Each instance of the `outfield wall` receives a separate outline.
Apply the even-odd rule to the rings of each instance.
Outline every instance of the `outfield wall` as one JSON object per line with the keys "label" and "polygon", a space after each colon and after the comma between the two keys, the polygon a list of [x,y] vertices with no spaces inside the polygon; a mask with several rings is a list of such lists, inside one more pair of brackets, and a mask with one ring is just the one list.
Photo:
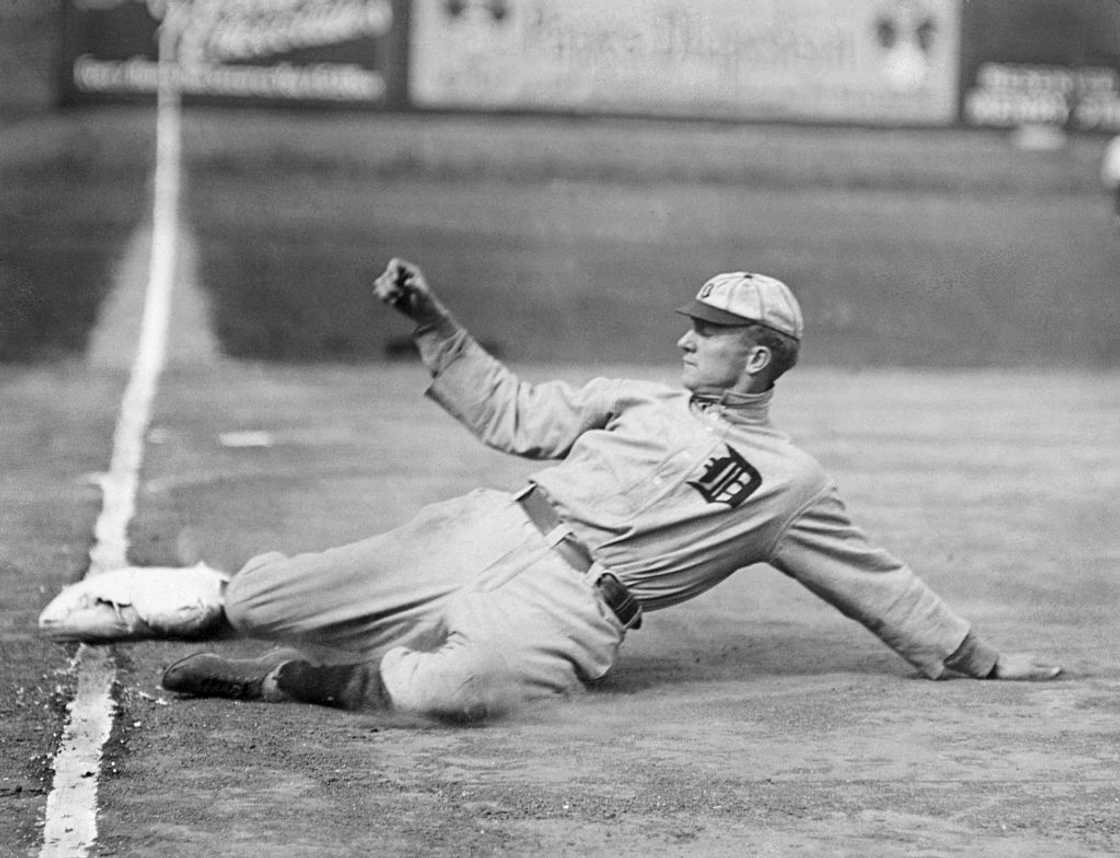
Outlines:
{"label": "outfield wall", "polygon": [[1010,127],[1032,122],[1059,124],[1073,130],[1120,131],[1120,2],[1111,0],[784,0],[372,0],[64,0],[59,95],[64,104],[151,98],[156,82],[155,32],[169,7],[179,43],[179,84],[187,97],[198,101],[347,107],[368,109],[551,113],[918,126],[968,125]]}
{"label": "outfield wall", "polygon": [[417,106],[432,108],[563,110],[585,113],[614,113],[765,120],[947,124],[955,120],[959,23],[956,0],[925,0],[920,13],[901,3],[885,5],[879,0],[851,0],[841,6],[816,0],[636,0],[607,4],[594,0],[512,0],[468,5],[467,10],[452,14],[445,0],[415,0],[409,65],[411,98]]}
{"label": "outfield wall", "polygon": [[962,22],[965,37],[962,44],[960,117],[964,124],[984,126],[1013,126],[1031,122],[1061,125],[1071,130],[1120,131],[1120,3],[1115,0],[1081,0],[1077,2],[1056,2],[1052,0],[987,0],[964,3]]}
{"label": "outfield wall", "polygon": [[66,103],[151,99],[158,81],[157,27],[173,29],[178,57],[172,72],[184,97],[192,101],[381,108],[400,105],[404,99],[403,59],[396,54],[405,44],[400,36],[407,14],[398,0],[193,0],[65,0],[62,36],[61,100]]}

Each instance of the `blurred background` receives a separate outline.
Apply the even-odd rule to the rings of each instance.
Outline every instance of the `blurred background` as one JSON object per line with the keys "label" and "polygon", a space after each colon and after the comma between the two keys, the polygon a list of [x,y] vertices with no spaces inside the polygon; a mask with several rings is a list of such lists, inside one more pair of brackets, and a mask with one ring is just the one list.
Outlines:
{"label": "blurred background", "polygon": [[415,258],[471,328],[511,359],[534,361],[674,361],[679,322],[670,312],[714,272],[742,268],[775,274],[794,286],[808,314],[806,365],[1111,367],[1120,362],[1120,236],[1099,171],[1104,146],[1120,129],[1120,2],[1106,0],[639,0],[607,4],[578,0],[0,0],[0,361],[50,361],[84,353],[121,280],[134,239],[149,217],[158,26],[174,30],[184,111],[183,247],[205,316],[179,317],[179,326],[208,325],[221,351],[233,357],[287,361],[379,361],[400,357],[402,327],[369,304],[368,278],[394,253]]}

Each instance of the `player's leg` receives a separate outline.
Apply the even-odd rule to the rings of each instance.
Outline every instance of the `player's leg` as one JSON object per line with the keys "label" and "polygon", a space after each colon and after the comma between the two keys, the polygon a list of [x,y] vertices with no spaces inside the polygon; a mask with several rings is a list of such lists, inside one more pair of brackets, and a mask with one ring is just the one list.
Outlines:
{"label": "player's leg", "polygon": [[465,586],[453,597],[446,613],[450,630],[441,645],[425,650],[401,646],[390,649],[381,659],[366,659],[340,664],[316,664],[303,654],[289,650],[252,659],[226,659],[209,652],[192,655],[166,669],[162,683],[168,690],[191,695],[263,700],[272,702],[295,701],[352,709],[389,709],[462,722],[504,715],[526,701],[570,694],[582,689],[584,682],[603,676],[613,664],[625,630],[589,585],[552,554],[537,554],[519,559],[513,578],[491,589],[492,575],[502,580],[511,574],[511,556],[485,573],[476,584]]}
{"label": "player's leg", "polygon": [[443,645],[430,651],[398,646],[386,652],[379,665],[384,698],[394,709],[456,720],[473,720],[503,714],[530,700],[573,694],[608,672],[615,662],[625,632],[621,624],[603,602],[596,590],[539,541],[539,533],[530,531],[534,554],[516,568],[493,569],[455,595],[448,611],[449,635]]}
{"label": "player's leg", "polygon": [[257,699],[298,701],[350,708],[386,708],[455,720],[473,720],[501,714],[527,700],[569,694],[605,674],[614,663],[625,631],[596,590],[550,549],[520,511],[511,504],[504,514],[490,521],[517,543],[444,602],[446,635],[438,645],[424,648],[415,645],[392,647],[381,659],[365,658],[345,664],[319,665],[302,656],[280,665],[266,659],[238,662],[205,654],[188,658],[168,669],[163,684],[171,690],[194,694],[210,694],[225,681],[235,690],[245,685],[266,690]]}
{"label": "player's leg", "polygon": [[307,652],[293,648],[277,648],[255,658],[228,658],[213,652],[194,653],[170,665],[162,675],[161,684],[166,689],[183,695],[272,702],[305,702],[351,709],[387,708],[376,661],[347,662],[338,664],[325,664],[313,659]]}
{"label": "player's leg", "polygon": [[315,644],[371,658],[385,647],[407,641],[440,641],[447,633],[442,621],[446,602],[456,590],[510,551],[519,538],[505,526],[505,514],[512,501],[507,494],[481,490],[453,500],[425,507],[411,520],[392,531],[342,547],[288,557],[278,553],[262,555],[250,561],[226,586],[223,609],[229,622],[241,635],[297,645]]}
{"label": "player's leg", "polygon": [[[160,684],[168,691],[190,696],[278,702],[299,702],[357,710],[397,709],[460,720],[476,720],[509,708],[508,692],[515,687],[502,658],[492,658],[496,651],[467,647],[459,634],[452,634],[441,647],[427,653],[403,648],[391,650],[389,654],[409,663],[407,685],[423,686],[423,694],[408,693],[403,706],[395,706],[384,685],[381,661],[373,659],[331,664],[316,663],[294,648],[274,650],[256,658],[229,658],[213,652],[197,652],[170,665],[164,672]],[[393,667],[393,673],[402,673],[401,667]],[[498,691],[507,693],[499,699]]]}
{"label": "player's leg", "polygon": [[493,509],[508,506],[509,497],[499,492],[478,492],[422,509],[412,520],[392,531],[345,547],[290,557],[274,552],[254,557],[234,577],[201,564],[190,568],[127,567],[98,575],[65,588],[39,616],[42,634],[60,641],[77,640],[91,643],[158,638],[211,639],[237,634],[336,646],[367,653],[382,643],[419,631],[435,613],[435,605],[503,550],[500,541],[477,539]]}

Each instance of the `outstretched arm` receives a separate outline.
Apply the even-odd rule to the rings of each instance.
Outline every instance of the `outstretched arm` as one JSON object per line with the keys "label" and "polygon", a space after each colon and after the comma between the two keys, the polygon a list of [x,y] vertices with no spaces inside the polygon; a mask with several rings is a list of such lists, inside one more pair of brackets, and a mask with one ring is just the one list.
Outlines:
{"label": "outstretched arm", "polygon": [[957,614],[906,565],[872,542],[851,522],[839,497],[829,489],[793,522],[780,541],[770,562],[848,616],[860,622],[930,678],[938,678],[947,670],[980,679],[1025,680],[1046,680],[1056,678],[1062,668],[1039,661],[1027,653],[1000,653],[973,633],[969,623]]}

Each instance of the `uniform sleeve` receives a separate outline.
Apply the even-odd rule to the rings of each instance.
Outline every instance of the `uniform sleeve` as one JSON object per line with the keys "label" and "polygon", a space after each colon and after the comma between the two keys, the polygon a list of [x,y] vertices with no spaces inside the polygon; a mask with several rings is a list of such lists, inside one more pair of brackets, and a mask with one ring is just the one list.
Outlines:
{"label": "uniform sleeve", "polygon": [[435,325],[418,328],[414,337],[422,359],[432,375],[432,383],[425,394],[463,424],[487,445],[505,452],[536,459],[556,459],[565,457],[578,437],[586,431],[604,427],[614,414],[618,395],[618,382],[598,378],[581,387],[555,382],[533,384],[523,381],[479,345],[468,332],[452,320],[447,319]]}
{"label": "uniform sleeve", "polygon": [[770,563],[852,618],[856,619],[929,678],[939,678],[947,668],[979,678],[989,675],[994,667],[997,653],[971,633],[969,623],[958,615],[904,563],[871,542],[861,530],[853,525],[834,487],[830,487],[795,518],[778,543]]}

